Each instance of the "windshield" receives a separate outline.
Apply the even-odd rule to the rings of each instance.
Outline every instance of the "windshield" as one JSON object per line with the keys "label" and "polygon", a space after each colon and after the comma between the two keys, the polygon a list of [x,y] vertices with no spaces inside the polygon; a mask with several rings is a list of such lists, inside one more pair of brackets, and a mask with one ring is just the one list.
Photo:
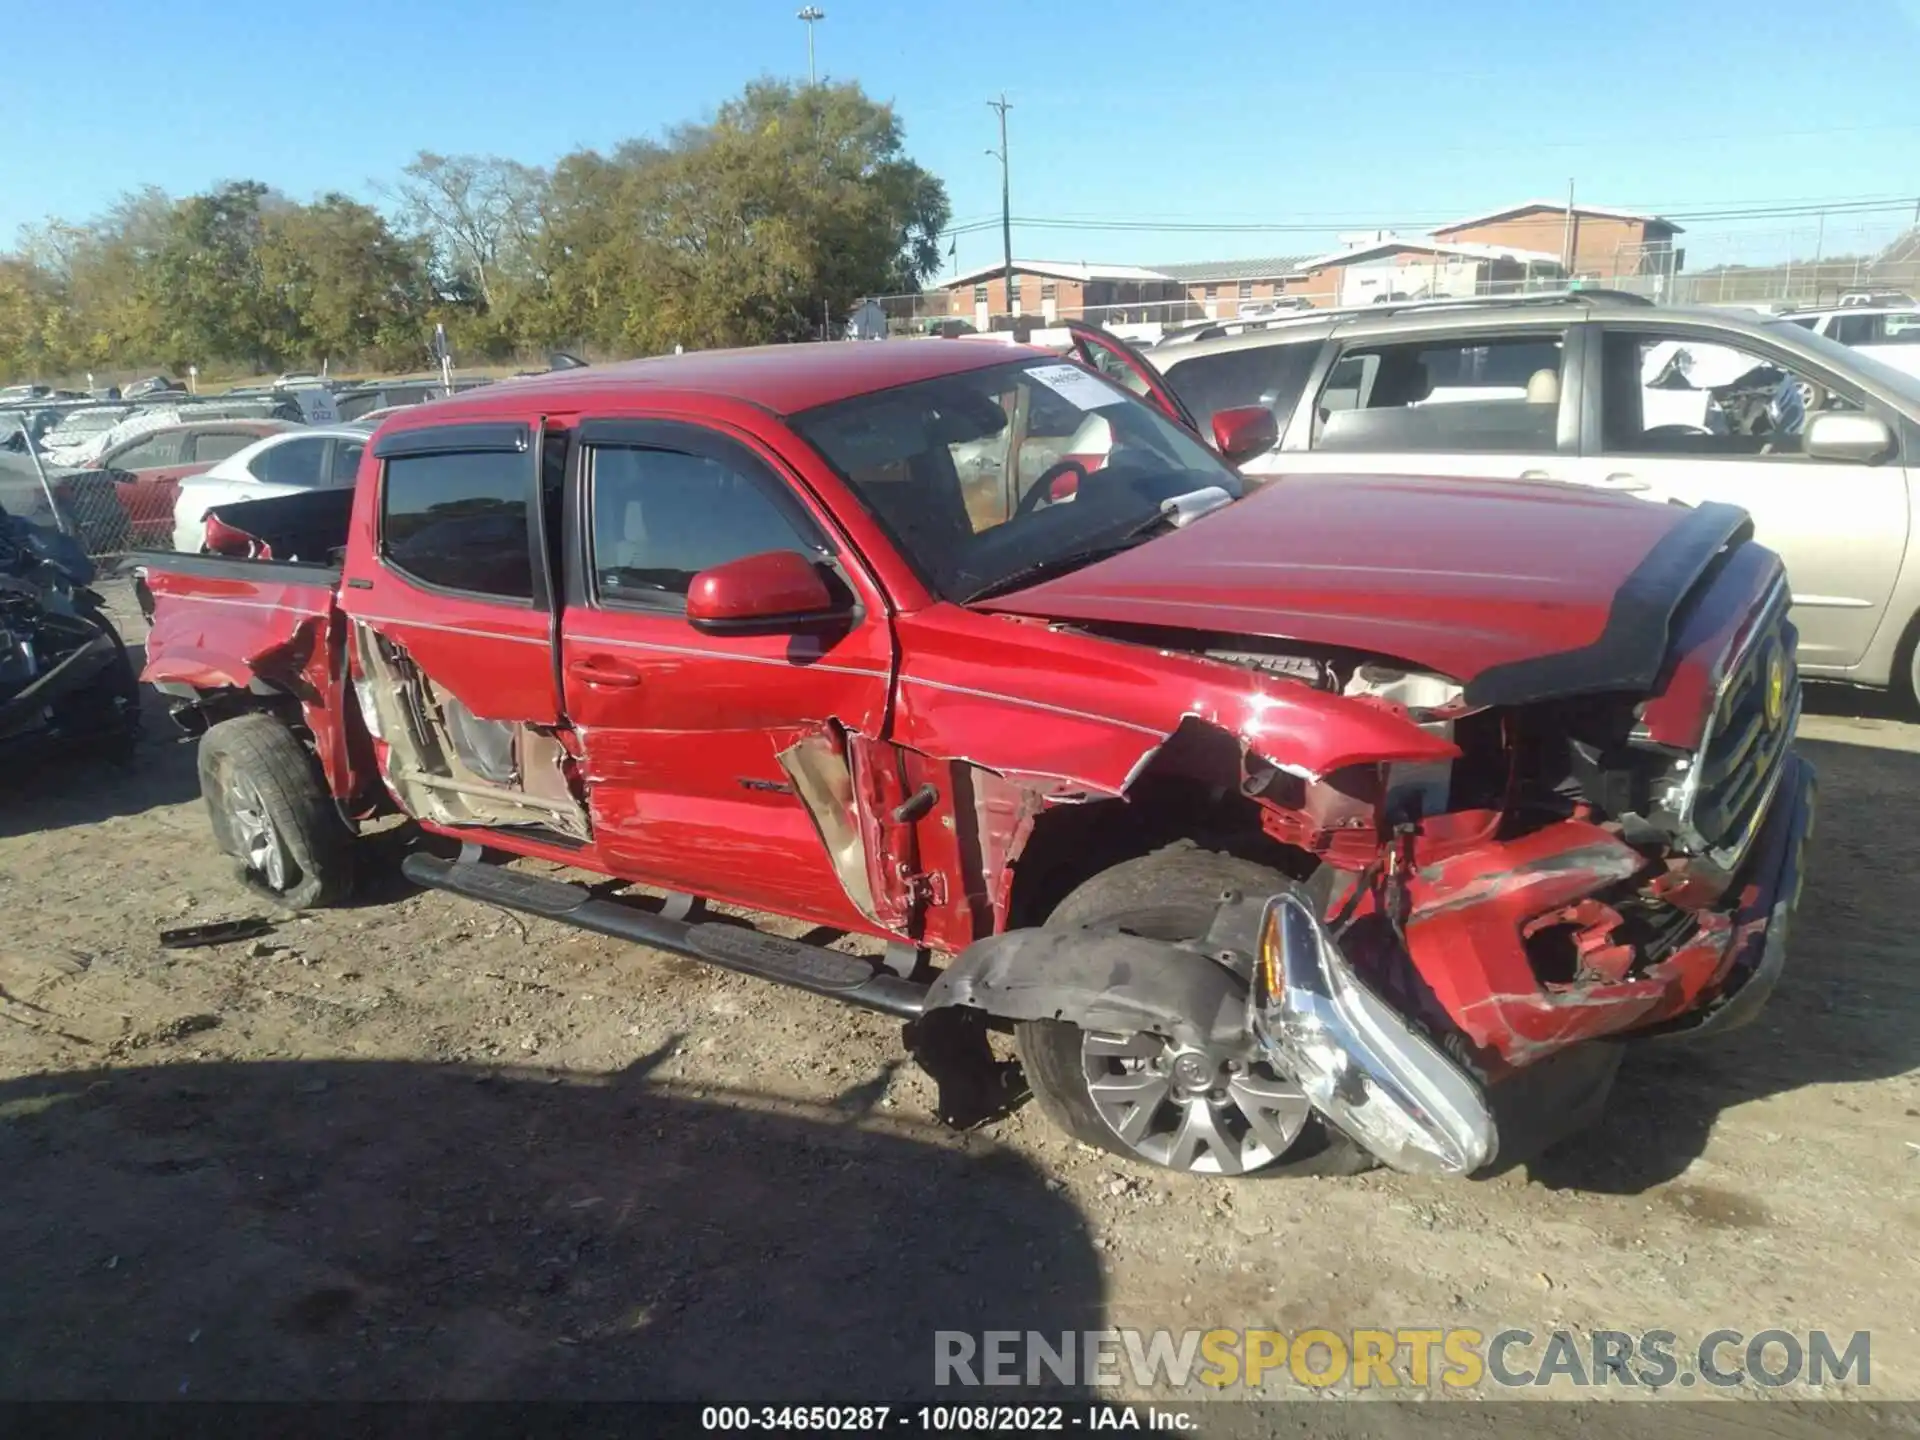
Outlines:
{"label": "windshield", "polygon": [[1030,571],[1098,553],[1150,528],[1164,500],[1213,486],[1239,498],[1241,479],[1212,453],[1158,411],[1107,380],[1071,363],[1027,360],[926,381],[833,404],[795,417],[794,428],[846,479],[937,594],[962,601]]}
{"label": "windshield", "polygon": [[1920,407],[1920,378],[1901,371],[1859,350],[1840,343],[1826,336],[1804,330],[1791,322],[1771,322],[1771,328],[1789,331],[1793,339],[1815,351],[1825,361],[1843,374],[1851,372],[1867,379],[1913,406]]}

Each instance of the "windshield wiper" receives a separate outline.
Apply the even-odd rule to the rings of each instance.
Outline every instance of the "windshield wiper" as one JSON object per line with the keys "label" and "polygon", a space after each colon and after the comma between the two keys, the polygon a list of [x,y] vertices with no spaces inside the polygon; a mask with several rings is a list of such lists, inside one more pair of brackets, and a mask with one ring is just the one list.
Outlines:
{"label": "windshield wiper", "polygon": [[[1027,587],[1058,574],[1069,572],[1129,548],[1137,537],[1130,532],[1120,538],[1057,556],[1052,556],[1016,570],[965,595],[962,603],[970,603]],[[1161,517],[1155,516],[1152,524],[1162,524]]]}

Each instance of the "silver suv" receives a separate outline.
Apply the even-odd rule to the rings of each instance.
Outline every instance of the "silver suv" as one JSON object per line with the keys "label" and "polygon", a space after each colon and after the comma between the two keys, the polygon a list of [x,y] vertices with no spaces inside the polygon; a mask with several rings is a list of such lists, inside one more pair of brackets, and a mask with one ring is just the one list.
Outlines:
{"label": "silver suv", "polygon": [[[1915,543],[1911,486],[1920,479],[1920,380],[1787,320],[1716,309],[1665,308],[1606,291],[1524,299],[1380,306],[1279,320],[1234,334],[1188,336],[1131,358],[1182,404],[1204,434],[1220,411],[1260,405],[1272,412],[1279,436],[1271,448],[1239,462],[1250,478],[1305,472],[1426,474],[1589,485],[1658,501],[1729,501],[1751,512],[1759,539],[1787,560],[1803,669],[1811,676],[1902,690],[1912,702],[1920,686],[1915,640],[1920,633],[1920,564],[1906,564]],[[1567,536],[1568,564],[1578,564],[1579,535]]]}

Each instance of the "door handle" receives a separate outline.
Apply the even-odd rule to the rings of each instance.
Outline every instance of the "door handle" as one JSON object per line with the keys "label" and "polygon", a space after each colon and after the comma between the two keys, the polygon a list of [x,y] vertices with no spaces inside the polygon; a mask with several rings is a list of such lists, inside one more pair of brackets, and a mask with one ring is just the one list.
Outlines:
{"label": "door handle", "polygon": [[641,671],[630,665],[602,655],[569,661],[566,668],[568,676],[585,684],[610,688],[636,688],[642,683]]}
{"label": "door handle", "polygon": [[1624,492],[1643,492],[1650,488],[1649,483],[1630,473],[1619,472],[1605,476],[1601,484],[1606,488]]}
{"label": "door handle", "polygon": [[1553,481],[1557,478],[1547,470],[1531,469],[1522,472],[1519,478],[1526,481]]}

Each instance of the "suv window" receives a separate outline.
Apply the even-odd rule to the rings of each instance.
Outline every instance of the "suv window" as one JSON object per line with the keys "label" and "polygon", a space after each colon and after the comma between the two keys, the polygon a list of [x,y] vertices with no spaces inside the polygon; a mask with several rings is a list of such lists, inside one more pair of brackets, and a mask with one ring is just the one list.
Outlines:
{"label": "suv window", "polygon": [[180,464],[183,438],[177,433],[164,433],[149,436],[120,450],[108,464],[107,468],[131,471]]}
{"label": "suv window", "polygon": [[1555,449],[1563,355],[1562,335],[1534,333],[1509,337],[1466,337],[1453,340],[1349,347],[1332,370],[1316,409],[1315,448],[1329,450],[1530,453]]}
{"label": "suv window", "polygon": [[268,483],[316,489],[320,483],[325,442],[323,438],[303,437],[287,441],[267,449],[251,461],[249,468],[261,480]]}
{"label": "suv window", "polygon": [[1283,432],[1321,350],[1319,340],[1244,348],[1197,356],[1174,363],[1164,371],[1167,382],[1204,428],[1218,411],[1261,404],[1273,412]]}
{"label": "suv window", "polygon": [[1799,457],[1807,413],[1814,410],[1860,410],[1857,398],[1837,393],[1765,352],[1682,334],[1609,330],[1602,333],[1602,450],[1606,454]]}
{"label": "suv window", "polygon": [[226,459],[260,438],[258,435],[238,432],[200,432],[189,437],[190,457],[195,462],[213,463]]}
{"label": "suv window", "polygon": [[1885,344],[1920,344],[1920,312],[1883,315],[1884,333],[1876,343]]}
{"label": "suv window", "polygon": [[382,497],[383,546],[386,559],[397,569],[426,583],[477,594],[527,601],[533,595],[528,520],[531,454],[504,451],[397,456],[386,461]]}
{"label": "suv window", "polygon": [[662,449],[601,446],[590,451],[593,564],[599,598],[673,605],[685,596],[695,575],[711,566],[749,555],[787,549],[819,559],[824,552],[803,534],[802,523],[756,479],[717,459]]}
{"label": "suv window", "polygon": [[1885,316],[1876,314],[1849,314],[1834,317],[1827,332],[1833,339],[1842,344],[1853,346],[1881,343],[1885,328]]}

